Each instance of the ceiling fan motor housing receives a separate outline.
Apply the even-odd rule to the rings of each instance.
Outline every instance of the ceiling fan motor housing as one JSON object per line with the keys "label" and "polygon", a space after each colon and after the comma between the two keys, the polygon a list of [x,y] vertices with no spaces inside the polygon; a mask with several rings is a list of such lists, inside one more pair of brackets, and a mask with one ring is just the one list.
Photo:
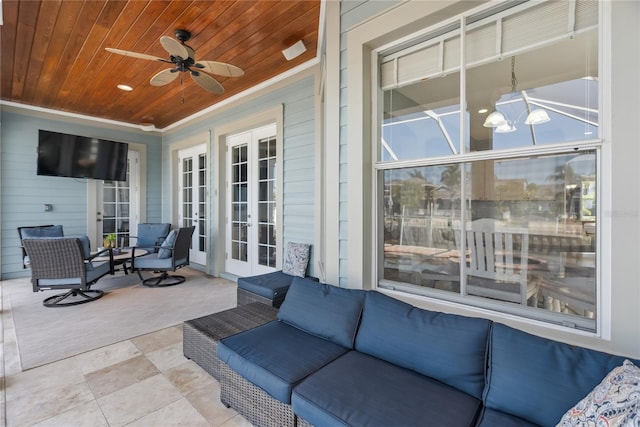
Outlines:
{"label": "ceiling fan motor housing", "polygon": [[174,33],[177,39],[183,43],[187,41],[191,38],[191,34],[189,31],[181,29],[175,29]]}

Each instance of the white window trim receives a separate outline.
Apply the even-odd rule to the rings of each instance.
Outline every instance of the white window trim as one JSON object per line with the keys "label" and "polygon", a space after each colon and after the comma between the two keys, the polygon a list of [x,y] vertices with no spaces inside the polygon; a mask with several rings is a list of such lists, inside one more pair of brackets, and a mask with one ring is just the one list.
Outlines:
{"label": "white window trim", "polygon": [[[415,28],[419,21],[431,22],[433,28],[420,30],[426,32],[449,21],[459,19],[459,15],[433,22],[428,20],[436,11],[447,5],[418,2],[408,2],[397,7],[348,31],[347,38],[347,74],[348,90],[347,99],[349,123],[347,131],[350,143],[347,148],[348,163],[348,185],[349,203],[347,209],[347,218],[349,226],[347,249],[349,256],[347,271],[347,286],[352,287],[362,284],[363,288],[374,287],[377,282],[378,267],[375,263],[378,246],[376,241],[369,236],[377,236],[377,201],[367,196],[373,193],[375,180],[374,155],[376,150],[371,147],[377,133],[376,111],[372,111],[372,95],[376,89],[378,60],[376,52],[393,44],[412,39],[416,33],[399,35],[403,28]],[[611,240],[603,240],[601,236],[611,236],[612,215],[602,215],[612,207],[612,197],[606,189],[611,188],[611,169],[601,165],[611,165],[610,131],[611,113],[611,99],[607,89],[611,84],[611,57],[606,46],[610,46],[611,18],[611,5],[607,2],[600,2],[599,21],[599,63],[601,127],[601,162],[598,166],[600,197],[598,209],[599,225],[597,232],[598,249],[598,269],[597,320],[595,333],[577,330],[545,322],[485,310],[432,298],[419,298],[403,293],[396,296],[422,306],[469,315],[477,314],[543,335],[571,337],[582,336],[604,340],[611,340],[611,287],[603,284],[611,284]],[[488,8],[484,5],[470,10],[459,12],[469,15]],[[413,17],[415,21],[407,21],[407,16]]]}

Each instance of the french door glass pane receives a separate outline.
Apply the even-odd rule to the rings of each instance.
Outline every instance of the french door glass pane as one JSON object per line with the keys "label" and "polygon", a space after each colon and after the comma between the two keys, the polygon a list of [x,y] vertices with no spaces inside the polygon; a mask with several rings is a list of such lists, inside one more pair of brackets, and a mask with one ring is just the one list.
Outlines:
{"label": "french door glass pane", "polygon": [[259,169],[258,190],[258,213],[259,239],[258,246],[259,264],[271,267],[276,267],[276,262],[275,255],[276,251],[275,232],[275,201],[276,197],[275,190],[275,175],[274,171],[275,167],[276,139],[273,137],[259,140],[258,147],[258,165]]}
{"label": "french door glass pane", "polygon": [[198,225],[197,229],[198,233],[198,247],[199,251],[206,252],[207,242],[207,231],[206,227],[207,219],[206,207],[207,203],[207,184],[206,155],[201,153],[198,157],[199,174],[198,175],[199,179],[198,198]]}
{"label": "french door glass pane", "polygon": [[234,260],[247,261],[247,237],[248,218],[247,215],[248,210],[247,187],[247,170],[248,162],[246,145],[241,145],[232,148],[232,153],[231,157],[233,162],[231,166],[233,172],[231,186],[233,190],[231,203],[232,211],[232,251],[231,255]]}
{"label": "french door glass pane", "polygon": [[[129,162],[127,166],[126,181],[103,181],[103,203],[102,230],[103,238],[109,234],[116,234],[116,246],[129,246],[129,233],[130,193]],[[97,243],[101,246],[102,242]]]}

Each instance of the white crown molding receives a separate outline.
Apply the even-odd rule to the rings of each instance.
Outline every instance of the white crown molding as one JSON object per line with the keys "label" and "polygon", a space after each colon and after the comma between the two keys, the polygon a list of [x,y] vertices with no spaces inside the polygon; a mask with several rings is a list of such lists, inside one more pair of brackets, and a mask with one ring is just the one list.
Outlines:
{"label": "white crown molding", "polygon": [[[318,56],[308,61],[235,95],[169,125],[164,128],[144,133],[152,133],[161,134],[187,124],[230,104],[237,102],[247,97],[251,96],[310,68],[319,63]],[[25,110],[30,112],[63,117],[70,119],[102,125],[121,127],[139,132],[143,132],[138,124],[134,124],[76,113],[57,110],[10,101],[0,100],[0,106],[5,106],[15,110]]]}
{"label": "white crown molding", "polygon": [[235,95],[202,110],[172,124],[160,130],[163,133],[177,128],[187,124],[211,113],[215,111],[253,95],[290,78],[310,68],[319,63],[318,56],[274,77]]}

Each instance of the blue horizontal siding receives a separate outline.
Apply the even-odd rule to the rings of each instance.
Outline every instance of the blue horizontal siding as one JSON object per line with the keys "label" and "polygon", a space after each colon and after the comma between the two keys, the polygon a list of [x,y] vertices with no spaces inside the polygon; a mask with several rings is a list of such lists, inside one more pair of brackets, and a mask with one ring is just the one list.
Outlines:
{"label": "blue horizontal siding", "polygon": [[[20,243],[17,228],[21,226],[49,224],[62,224],[66,235],[87,234],[87,188],[89,180],[72,178],[39,176],[36,172],[38,136],[39,129],[78,135],[92,136],[117,141],[141,143],[147,145],[147,207],[150,212],[159,211],[160,183],[161,172],[157,166],[161,154],[160,137],[128,132],[119,129],[95,127],[56,119],[49,119],[12,112],[2,111],[2,122],[0,139],[2,154],[0,171],[2,180],[0,190],[2,201],[0,214],[2,255],[0,259],[2,279],[26,276],[30,272],[22,268]],[[53,210],[46,212],[44,211],[44,204],[52,204]]]}
{"label": "blue horizontal siding", "polygon": [[[258,97],[234,108],[230,108],[192,125],[188,126],[164,136],[163,141],[164,158],[163,167],[168,171],[171,145],[205,131],[213,132],[220,127],[263,112],[279,105],[283,105],[283,156],[282,160],[283,182],[283,218],[282,233],[284,249],[289,241],[314,244],[315,234],[315,147],[315,98],[313,77],[306,77],[263,96]],[[164,200],[162,207],[162,218],[168,218],[172,208],[169,204],[170,196],[170,185],[165,181],[163,189]],[[218,158],[212,158],[212,167],[216,168]],[[310,266],[314,264],[314,254],[312,249]],[[213,181],[209,185],[213,189]],[[212,181],[215,174],[211,174]]]}

